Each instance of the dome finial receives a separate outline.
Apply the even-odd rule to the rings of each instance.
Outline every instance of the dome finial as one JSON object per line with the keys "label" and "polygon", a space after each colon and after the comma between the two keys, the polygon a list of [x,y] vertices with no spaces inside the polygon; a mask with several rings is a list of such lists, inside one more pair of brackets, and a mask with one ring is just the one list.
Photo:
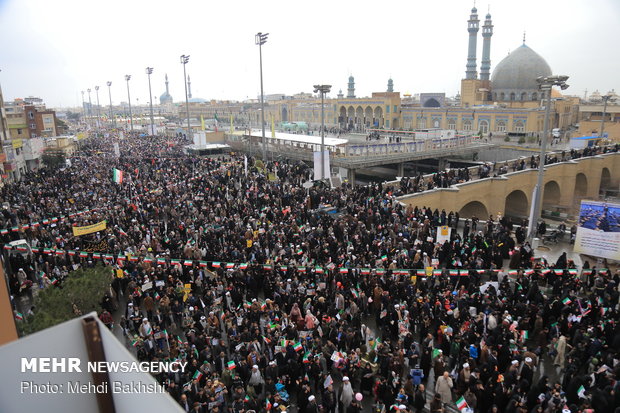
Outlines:
{"label": "dome finial", "polygon": [[525,44],[526,40],[526,31],[524,31],[523,34],[523,44]]}

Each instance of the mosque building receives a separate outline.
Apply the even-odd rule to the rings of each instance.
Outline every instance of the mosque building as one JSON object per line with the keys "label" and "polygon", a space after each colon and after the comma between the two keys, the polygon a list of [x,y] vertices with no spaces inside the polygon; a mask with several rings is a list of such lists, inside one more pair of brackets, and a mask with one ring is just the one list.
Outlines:
{"label": "mosque building", "polygon": [[[409,93],[401,99],[401,94],[395,90],[395,82],[389,78],[385,92],[373,92],[370,97],[356,97],[356,83],[352,73],[348,79],[346,93],[334,87],[331,93],[338,97],[325,100],[325,122],[328,127],[337,127],[363,132],[369,129],[412,130],[436,128],[455,130],[459,133],[481,133],[485,135],[537,136],[542,132],[545,113],[545,97],[538,87],[537,77],[551,75],[552,71],[546,60],[526,44],[524,35],[523,43],[504,58],[492,70],[491,46],[494,29],[490,13],[486,14],[481,28],[477,10],[474,6],[467,22],[468,42],[465,76],[462,80],[460,93],[454,98],[447,98],[444,93],[421,93],[414,99]],[[317,96],[304,95],[268,101],[265,107],[265,122],[305,122],[312,129],[317,129],[321,121],[321,103]],[[255,103],[231,105],[231,102],[197,102],[190,98],[190,116],[230,116],[256,126],[260,126],[260,107]],[[555,88],[552,92],[551,121],[550,128],[566,129],[578,122],[579,110],[579,97],[562,96]],[[478,36],[482,36],[482,47],[479,72],[477,62]]]}

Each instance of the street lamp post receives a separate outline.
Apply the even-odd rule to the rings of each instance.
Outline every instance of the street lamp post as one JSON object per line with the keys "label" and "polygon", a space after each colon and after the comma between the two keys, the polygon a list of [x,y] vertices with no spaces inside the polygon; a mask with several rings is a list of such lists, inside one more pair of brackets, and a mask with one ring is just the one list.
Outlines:
{"label": "street lamp post", "polygon": [[129,86],[129,80],[131,79],[131,75],[125,75],[125,79],[127,84],[128,102],[129,113],[130,117],[130,131],[133,132],[133,121],[131,107],[130,91]]}
{"label": "street lamp post", "polygon": [[113,127],[115,127],[115,120],[113,116],[112,104],[111,95],[111,87],[112,83],[111,81],[107,81],[106,83],[108,87],[109,93],[109,99],[110,113],[109,115],[112,122]]}
{"label": "street lamp post", "polygon": [[552,86],[558,86],[564,91],[569,85],[565,83],[569,76],[558,75],[553,76],[543,77],[536,78],[540,89],[546,95],[545,114],[543,128],[543,135],[541,143],[541,148],[537,184],[534,190],[532,203],[530,212],[528,228],[528,240],[532,241],[536,234],[538,222],[541,216],[541,206],[543,193],[544,189],[543,184],[544,172],[546,153],[546,148],[549,130],[549,123]]}
{"label": "street lamp post", "polygon": [[262,63],[262,45],[266,43],[267,39],[268,33],[264,33],[258,32],[255,37],[255,42],[259,47],[260,76],[261,100],[261,115],[262,137],[262,157],[264,162],[266,162],[266,143],[265,132],[264,109],[264,97],[263,86]]}
{"label": "street lamp post", "polygon": [[331,85],[314,85],[314,93],[320,92],[321,98],[321,170],[320,179],[326,179],[325,168],[326,165],[325,161],[325,157],[324,134],[325,130],[324,111],[324,102],[325,94],[330,92]]}
{"label": "street lamp post", "polygon": [[92,127],[92,109],[91,94],[91,90],[89,87],[87,90],[88,94],[89,104],[88,113],[89,119],[89,123]]}
{"label": "street lamp post", "polygon": [[604,132],[605,119],[606,115],[606,110],[608,102],[612,97],[611,95],[603,95],[602,98],[604,105],[602,118],[601,129],[599,136],[600,138],[604,138],[603,134]]}
{"label": "street lamp post", "polygon": [[147,66],[146,71],[146,72],[148,76],[149,90],[150,106],[150,110],[151,130],[151,135],[155,135],[154,123],[153,112],[152,96],[151,87],[151,78],[150,76],[153,72],[153,68]]}
{"label": "street lamp post", "polygon": [[85,91],[81,91],[82,101],[83,117],[86,118],[86,111],[85,100],[85,96],[84,98]]}
{"label": "street lamp post", "polygon": [[190,119],[189,106],[188,90],[187,85],[186,68],[186,64],[188,63],[190,55],[181,55],[180,57],[180,61],[183,66],[184,75],[185,95],[186,101],[187,123],[187,137],[191,139]]}
{"label": "street lamp post", "polygon": [[99,90],[99,86],[95,86],[96,95],[97,101],[97,126],[99,129],[100,125],[100,109],[99,96],[98,92]]}

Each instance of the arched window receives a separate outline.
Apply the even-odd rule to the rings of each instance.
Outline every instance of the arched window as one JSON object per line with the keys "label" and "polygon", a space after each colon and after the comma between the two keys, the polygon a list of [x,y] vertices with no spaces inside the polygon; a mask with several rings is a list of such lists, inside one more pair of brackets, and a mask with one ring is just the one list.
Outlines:
{"label": "arched window", "polygon": [[454,119],[449,119],[448,122],[448,129],[451,130],[456,130],[456,120]]}
{"label": "arched window", "polygon": [[532,95],[532,101],[536,101],[538,100],[538,96],[537,92],[533,92]]}
{"label": "arched window", "polygon": [[510,101],[515,101],[516,97],[514,92],[510,93]]}
{"label": "arched window", "polygon": [[424,118],[419,118],[417,122],[418,124],[417,128],[420,129],[425,129],[426,127],[426,119]]}
{"label": "arched window", "polygon": [[438,119],[434,119],[433,122],[433,128],[440,128],[440,120]]}
{"label": "arched window", "polygon": [[500,94],[500,101],[504,101],[505,99],[505,93],[503,92],[501,93]]}
{"label": "arched window", "polygon": [[515,124],[515,132],[520,133],[526,132],[525,131],[525,123],[522,121],[517,121]]}
{"label": "arched window", "polygon": [[502,120],[498,121],[497,120],[496,127],[496,131],[499,132],[506,132],[506,122]]}
{"label": "arched window", "polygon": [[527,99],[527,95],[524,91],[523,93],[522,91],[520,100],[522,101],[526,101]]}
{"label": "arched window", "polygon": [[470,120],[464,120],[463,123],[463,130],[466,131],[471,131],[472,129],[472,121]]}

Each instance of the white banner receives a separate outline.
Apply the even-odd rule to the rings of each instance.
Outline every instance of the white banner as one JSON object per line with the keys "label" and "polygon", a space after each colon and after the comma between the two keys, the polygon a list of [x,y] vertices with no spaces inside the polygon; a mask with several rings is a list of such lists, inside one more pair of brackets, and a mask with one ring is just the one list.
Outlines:
{"label": "white banner", "polygon": [[324,152],[325,162],[325,166],[322,174],[321,171],[321,165],[322,161],[321,152],[317,151],[313,152],[314,156],[313,161],[314,159],[314,180],[319,180],[331,177],[330,176],[330,157],[329,150],[325,150]]}
{"label": "white banner", "polygon": [[591,201],[582,201],[579,217],[578,226],[574,247],[574,251],[580,253],[620,261],[620,204],[607,203]]}

